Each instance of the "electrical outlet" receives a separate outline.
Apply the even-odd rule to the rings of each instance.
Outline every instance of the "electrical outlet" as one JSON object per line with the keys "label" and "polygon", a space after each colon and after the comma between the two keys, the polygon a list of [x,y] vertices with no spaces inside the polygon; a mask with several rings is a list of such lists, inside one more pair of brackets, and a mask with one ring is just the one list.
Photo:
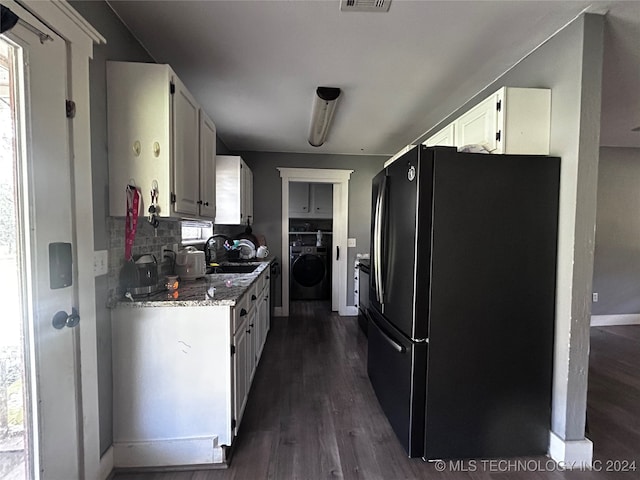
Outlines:
{"label": "electrical outlet", "polygon": [[102,250],[100,251],[94,251],[94,276],[104,275],[108,273],[108,250]]}
{"label": "electrical outlet", "polygon": [[592,295],[592,301],[594,302],[598,302],[598,294],[597,292],[593,292]]}
{"label": "electrical outlet", "polygon": [[348,248],[352,248],[356,247],[356,238],[348,238]]}

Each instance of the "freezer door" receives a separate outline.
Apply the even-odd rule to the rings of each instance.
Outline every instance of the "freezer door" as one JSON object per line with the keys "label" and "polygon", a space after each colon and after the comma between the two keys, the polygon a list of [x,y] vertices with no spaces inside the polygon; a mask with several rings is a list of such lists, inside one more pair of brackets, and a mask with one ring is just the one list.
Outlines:
{"label": "freezer door", "polygon": [[370,310],[368,333],[368,374],[380,404],[403,447],[410,457],[422,456],[424,444],[424,420],[427,344],[410,342],[400,334],[374,310]]}

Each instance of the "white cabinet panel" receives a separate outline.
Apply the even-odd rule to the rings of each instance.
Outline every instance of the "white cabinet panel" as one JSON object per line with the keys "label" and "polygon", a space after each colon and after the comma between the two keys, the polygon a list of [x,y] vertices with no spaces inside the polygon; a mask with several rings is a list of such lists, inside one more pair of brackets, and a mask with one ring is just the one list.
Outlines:
{"label": "white cabinet panel", "polygon": [[455,133],[455,125],[456,124],[452,123],[447,126],[431,137],[424,142],[423,141],[424,145],[429,146],[456,146]]}
{"label": "white cabinet panel", "polygon": [[178,78],[173,75],[173,82],[175,86],[175,91],[172,96],[173,100],[173,113],[172,122],[174,134],[173,170],[174,176],[175,212],[193,215],[198,215],[199,187],[199,166],[200,162],[199,149],[199,108],[195,100]]}
{"label": "white cabinet panel", "polygon": [[215,219],[216,212],[216,127],[212,120],[201,110],[200,113],[200,191],[199,210],[200,216],[211,220]]}
{"label": "white cabinet panel", "polygon": [[497,148],[498,117],[497,104],[497,94],[494,94],[460,117],[455,123],[455,134],[456,140],[455,144],[460,147],[465,145],[476,144],[482,145],[488,150],[492,152]]}
{"label": "white cabinet panel", "polygon": [[251,171],[240,156],[218,155],[216,159],[216,224],[231,224],[235,225],[246,224],[248,217],[253,217],[253,176]]}
{"label": "white cabinet panel", "polygon": [[333,184],[328,183],[311,184],[312,213],[316,216],[319,216],[327,218],[331,218],[333,211]]}
{"label": "white cabinet panel", "polygon": [[300,182],[289,182],[289,215],[293,217],[309,215],[309,205],[310,201],[309,192],[310,183]]}

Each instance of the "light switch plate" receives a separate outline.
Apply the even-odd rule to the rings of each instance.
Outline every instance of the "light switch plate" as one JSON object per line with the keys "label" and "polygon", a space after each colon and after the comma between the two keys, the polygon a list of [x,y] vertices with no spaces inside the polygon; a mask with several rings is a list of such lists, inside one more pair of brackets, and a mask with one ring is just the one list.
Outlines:
{"label": "light switch plate", "polygon": [[108,273],[108,250],[102,250],[100,251],[94,251],[94,276],[104,275]]}
{"label": "light switch plate", "polygon": [[356,247],[356,238],[348,238],[348,248],[351,248]]}

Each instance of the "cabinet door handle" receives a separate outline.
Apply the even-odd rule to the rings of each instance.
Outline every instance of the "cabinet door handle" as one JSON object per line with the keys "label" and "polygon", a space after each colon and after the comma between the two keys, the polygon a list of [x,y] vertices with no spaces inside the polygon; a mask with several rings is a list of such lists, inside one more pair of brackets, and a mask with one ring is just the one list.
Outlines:
{"label": "cabinet door handle", "polygon": [[241,316],[246,316],[248,312],[243,308],[242,308],[240,312],[240,316],[243,317]]}
{"label": "cabinet door handle", "polygon": [[252,295],[251,300],[254,301],[258,298],[254,295]]}
{"label": "cabinet door handle", "polygon": [[340,256],[340,250],[339,246],[336,246],[336,260],[339,260]]}

